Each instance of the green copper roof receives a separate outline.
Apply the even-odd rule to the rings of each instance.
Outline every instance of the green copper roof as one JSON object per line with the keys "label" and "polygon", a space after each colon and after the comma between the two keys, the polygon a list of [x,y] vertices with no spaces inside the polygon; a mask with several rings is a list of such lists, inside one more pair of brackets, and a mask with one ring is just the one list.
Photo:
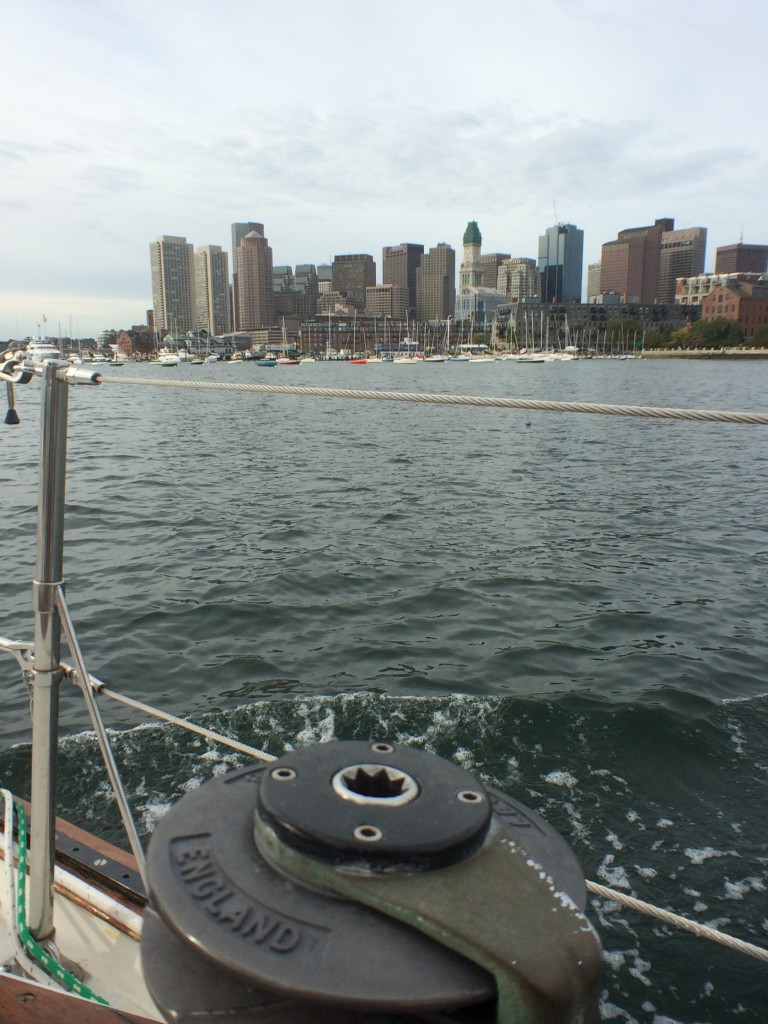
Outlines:
{"label": "green copper roof", "polygon": [[481,245],[482,241],[482,237],[478,225],[476,221],[470,221],[468,224],[463,237],[463,244],[465,245],[472,244]]}

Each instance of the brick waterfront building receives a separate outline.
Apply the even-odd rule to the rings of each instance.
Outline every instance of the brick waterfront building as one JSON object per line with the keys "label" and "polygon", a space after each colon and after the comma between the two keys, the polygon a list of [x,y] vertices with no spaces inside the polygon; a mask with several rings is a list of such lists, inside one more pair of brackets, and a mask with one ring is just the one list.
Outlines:
{"label": "brick waterfront building", "polygon": [[768,278],[763,277],[758,281],[738,281],[731,284],[717,287],[701,301],[701,320],[710,321],[720,318],[736,321],[742,329],[746,341],[751,340],[759,328],[764,327],[768,328]]}

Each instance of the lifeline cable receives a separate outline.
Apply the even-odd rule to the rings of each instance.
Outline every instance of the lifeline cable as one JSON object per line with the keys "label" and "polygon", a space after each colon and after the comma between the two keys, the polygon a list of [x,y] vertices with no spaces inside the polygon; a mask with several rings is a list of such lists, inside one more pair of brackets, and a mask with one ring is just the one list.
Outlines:
{"label": "lifeline cable", "polygon": [[172,381],[160,378],[104,377],[101,383],[134,386],[168,387],[185,389],[241,392],[402,402],[420,404],[457,405],[472,407],[500,408],[549,412],[558,412],[643,418],[768,425],[768,413],[710,410],[581,402],[572,402],[496,397],[468,396],[426,392],[417,393],[393,391],[351,389],[204,381]]}

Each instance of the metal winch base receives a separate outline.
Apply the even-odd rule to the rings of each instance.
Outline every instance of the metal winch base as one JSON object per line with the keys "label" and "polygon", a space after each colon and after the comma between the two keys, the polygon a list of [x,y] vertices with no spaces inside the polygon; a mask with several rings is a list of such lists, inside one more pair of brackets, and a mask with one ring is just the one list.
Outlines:
{"label": "metal winch base", "polygon": [[600,967],[600,947],[584,916],[584,880],[569,847],[540,817],[505,795],[484,787],[463,769],[423,751],[382,743],[353,741],[301,748],[268,765],[249,767],[214,780],[184,797],[159,825],[147,854],[150,900],[142,936],[142,962],[149,991],[168,1021],[291,1024],[307,1021],[352,1024],[439,1020],[491,1024],[495,1021],[589,1021],[595,1001]]}

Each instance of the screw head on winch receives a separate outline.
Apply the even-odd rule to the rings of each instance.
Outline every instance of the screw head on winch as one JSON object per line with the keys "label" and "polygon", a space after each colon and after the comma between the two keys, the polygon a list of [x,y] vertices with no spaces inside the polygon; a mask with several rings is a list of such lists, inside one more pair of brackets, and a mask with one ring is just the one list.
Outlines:
{"label": "screw head on winch", "polygon": [[310,855],[336,862],[361,859],[374,869],[383,862],[419,869],[431,869],[448,865],[466,857],[483,842],[491,817],[491,803],[485,789],[465,770],[426,751],[377,742],[347,741],[292,751],[273,763],[261,786],[255,816],[255,834],[266,824],[288,845]]}

